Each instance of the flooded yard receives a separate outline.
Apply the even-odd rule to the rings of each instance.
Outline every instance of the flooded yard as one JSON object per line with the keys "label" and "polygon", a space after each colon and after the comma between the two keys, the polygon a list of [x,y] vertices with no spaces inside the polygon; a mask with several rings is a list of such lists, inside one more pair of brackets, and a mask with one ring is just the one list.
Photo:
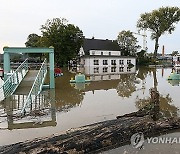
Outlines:
{"label": "flooded yard", "polygon": [[[93,123],[111,119],[115,119],[117,115],[122,115],[136,111],[148,104],[150,99],[149,90],[150,88],[155,87],[159,91],[160,97],[160,112],[162,117],[180,116],[179,107],[180,109],[179,96],[179,81],[167,81],[167,78],[173,69],[169,68],[162,68],[158,69],[150,68],[138,68],[131,72],[115,74],[91,74],[85,71],[87,75],[92,81],[86,84],[70,84],[69,80],[75,76],[75,72],[64,67],[63,71],[64,75],[55,79],[56,86],[55,90],[46,90],[42,92],[41,96],[37,98],[33,105],[28,108],[36,110],[30,114],[27,113],[23,118],[19,116],[22,106],[26,96],[19,96],[17,95],[5,100],[0,103],[0,146],[26,140],[55,134],[73,128]],[[0,83],[2,85],[2,79]]]}

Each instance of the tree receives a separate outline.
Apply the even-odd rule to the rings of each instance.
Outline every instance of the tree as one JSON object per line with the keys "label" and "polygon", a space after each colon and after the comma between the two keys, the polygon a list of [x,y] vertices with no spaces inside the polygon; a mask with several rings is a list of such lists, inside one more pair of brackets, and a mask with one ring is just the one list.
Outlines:
{"label": "tree", "polygon": [[[160,94],[159,97],[159,104],[160,102],[159,107],[160,117],[177,117],[178,115],[178,108],[171,104],[173,100],[172,99],[169,94],[164,95]],[[145,97],[147,98],[140,99],[139,96],[137,96],[136,101],[136,106],[140,109],[148,105],[148,106],[152,106],[152,104],[150,104],[151,100],[150,102],[151,98],[149,97]],[[148,74],[149,74],[149,71],[152,72],[153,76],[153,87],[158,93],[157,89],[158,83],[156,71],[157,71],[156,69],[152,69],[148,71],[148,73],[144,74],[146,79],[147,75]],[[158,114],[157,112],[156,114]]]}
{"label": "tree", "polygon": [[151,61],[149,57],[147,56],[147,52],[144,50],[140,50],[142,51],[137,52],[137,57],[136,61],[137,59],[137,64],[140,65],[149,65],[149,64]]}
{"label": "tree", "polygon": [[137,41],[138,42],[136,37],[134,37],[133,33],[128,30],[129,31],[126,31],[124,30],[120,32],[117,37],[117,41],[119,45],[121,50],[124,53],[122,54],[126,56],[129,55],[135,55],[137,51],[137,50],[140,46],[137,45]]}
{"label": "tree", "polygon": [[34,33],[31,34],[30,33],[27,39],[27,42],[25,43],[26,47],[39,47],[40,45],[40,38],[42,37]]}
{"label": "tree", "polygon": [[[38,35],[34,33],[31,34],[30,33],[27,39],[27,42],[25,43],[26,47],[43,47],[43,46],[41,42],[41,36]],[[42,58],[43,53],[42,55],[42,53],[32,54],[32,53],[28,55],[31,57],[40,57],[40,61]]]}
{"label": "tree", "polygon": [[116,88],[118,95],[124,98],[125,97],[129,98],[132,94],[132,93],[136,91],[136,86],[134,82],[135,78],[136,78],[135,74],[121,74],[120,82],[118,84]]}
{"label": "tree", "polygon": [[179,54],[179,52],[177,51],[173,51],[171,55],[174,56]]}
{"label": "tree", "polygon": [[154,57],[156,58],[159,45],[159,38],[166,32],[168,32],[170,35],[175,29],[175,24],[179,22],[180,18],[180,9],[177,7],[162,7],[157,10],[153,10],[152,12],[148,13],[141,14],[140,18],[137,23],[137,28],[139,28],[139,30],[147,30],[147,29],[151,31],[151,39],[156,41],[155,42]]}
{"label": "tree", "polygon": [[47,21],[44,26],[43,24],[41,27],[42,36],[43,44],[45,44],[47,47],[52,46],[54,47],[55,53],[55,61],[57,65],[66,65],[68,61],[72,59],[77,57],[79,50],[83,42],[83,37],[84,39],[83,32],[78,28],[80,27],[75,26],[72,24],[68,24],[68,22],[66,19],[62,18],[63,19],[57,18],[55,18],[51,20],[47,20]]}

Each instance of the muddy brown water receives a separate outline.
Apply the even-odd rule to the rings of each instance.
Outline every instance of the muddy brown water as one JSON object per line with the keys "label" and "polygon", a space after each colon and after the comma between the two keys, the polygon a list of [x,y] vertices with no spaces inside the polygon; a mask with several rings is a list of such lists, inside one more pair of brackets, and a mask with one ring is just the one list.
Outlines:
{"label": "muddy brown water", "polygon": [[[156,87],[160,94],[160,109],[161,115],[165,117],[176,116],[180,116],[179,111],[180,106],[179,95],[180,88],[179,81],[167,81],[167,77],[172,72],[171,68],[162,69],[138,68],[135,73],[122,74],[114,75],[112,79],[110,75],[107,79],[102,77],[96,78],[96,76],[89,76],[93,81],[87,84],[70,84],[69,80],[76,75],[74,72],[70,72],[66,67],[63,70],[64,75],[55,79],[56,89],[43,91],[41,95],[27,111],[27,116],[21,118],[18,116],[26,97],[21,95],[16,95],[5,101],[1,101],[0,106],[0,146],[14,143],[40,137],[47,136],[65,131],[69,129],[93,123],[116,118],[116,116],[136,111],[149,103],[149,88]],[[30,109],[35,109],[37,110],[28,114]],[[0,85],[3,83],[1,80]]]}

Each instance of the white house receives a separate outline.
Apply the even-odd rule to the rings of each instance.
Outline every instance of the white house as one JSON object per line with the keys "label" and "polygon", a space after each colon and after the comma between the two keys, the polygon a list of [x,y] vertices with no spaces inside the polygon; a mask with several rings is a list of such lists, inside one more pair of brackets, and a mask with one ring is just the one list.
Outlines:
{"label": "white house", "polygon": [[116,41],[112,40],[89,39],[84,39],[84,42],[82,47],[81,48],[79,53],[80,57],[80,65],[85,67],[84,68],[85,74],[94,75],[109,75],[113,74],[113,75],[117,74],[130,73],[135,73],[136,59],[135,57],[126,56],[122,56],[121,53],[119,46]]}
{"label": "white house", "polygon": [[174,57],[173,55],[172,62],[173,60],[173,65],[176,67],[180,67],[180,55],[175,55]]}

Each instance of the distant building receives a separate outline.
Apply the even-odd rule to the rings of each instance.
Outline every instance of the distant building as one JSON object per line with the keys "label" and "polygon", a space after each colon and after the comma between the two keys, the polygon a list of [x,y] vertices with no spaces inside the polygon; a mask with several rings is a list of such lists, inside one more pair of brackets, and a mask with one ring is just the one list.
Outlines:
{"label": "distant building", "polygon": [[172,62],[173,60],[173,65],[176,67],[180,67],[180,55],[177,55],[173,56]]}
{"label": "distant building", "polygon": [[[85,67],[85,73],[91,75],[102,75],[130,73],[134,72],[135,74],[136,58],[134,57],[127,56],[123,56],[122,57],[120,48],[119,46],[115,40],[110,40],[92,39],[84,39],[84,42],[82,47],[81,48],[79,53],[80,57],[80,65]],[[109,78],[109,76],[106,77]]]}
{"label": "distant building", "polygon": [[164,55],[163,57],[160,53],[157,57],[158,60],[162,65],[167,66],[172,66],[173,64],[173,57],[169,54],[164,54]]}

